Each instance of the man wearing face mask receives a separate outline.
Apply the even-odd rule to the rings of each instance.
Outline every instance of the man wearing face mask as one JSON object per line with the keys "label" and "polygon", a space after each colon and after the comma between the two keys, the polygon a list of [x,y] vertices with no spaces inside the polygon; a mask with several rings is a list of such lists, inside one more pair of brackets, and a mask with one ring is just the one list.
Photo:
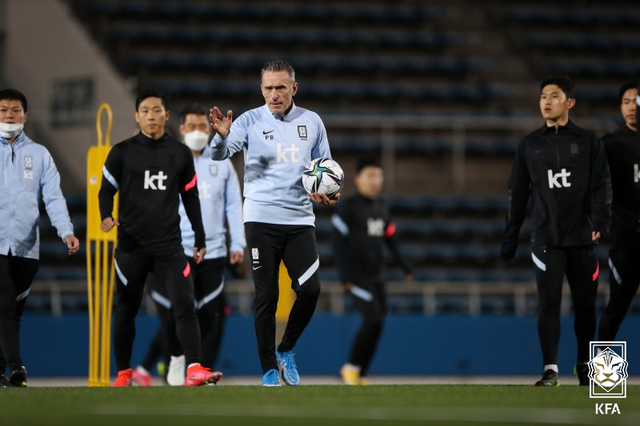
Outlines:
{"label": "man wearing face mask", "polygon": [[[47,149],[29,139],[22,130],[28,117],[26,96],[13,88],[0,91],[0,200],[0,288],[0,387],[27,387],[27,374],[21,358],[19,342],[20,321],[29,291],[39,265],[39,200],[43,200],[49,217],[59,236],[67,246],[69,255],[77,253],[80,241],[74,236],[65,200],[60,187],[60,178],[54,162]],[[4,375],[7,365],[11,371],[7,379]]]}
{"label": "man wearing face mask", "polygon": [[[208,111],[205,107],[196,104],[185,107],[180,118],[180,133],[193,155],[194,166],[198,177],[198,186],[207,250],[203,261],[198,264],[194,260],[192,250],[195,236],[182,203],[180,204],[181,230],[183,248],[191,267],[191,271],[194,281],[194,293],[197,313],[201,331],[201,347],[202,359],[201,363],[204,367],[213,369],[218,356],[225,318],[226,303],[223,290],[224,286],[223,271],[228,253],[231,265],[242,263],[246,244],[242,218],[242,201],[239,182],[232,163],[229,159],[220,162],[211,160],[209,142],[212,130],[209,122]],[[151,296],[156,303],[168,340],[167,346],[171,356],[167,379],[170,385],[182,385],[185,377],[185,359],[175,337],[175,328],[173,320],[166,320],[172,317],[171,305],[166,296],[166,292],[156,279],[151,277]],[[133,373],[133,378],[139,384],[151,383],[149,373],[138,366]],[[226,229],[225,222],[229,223],[230,247],[227,254]]]}

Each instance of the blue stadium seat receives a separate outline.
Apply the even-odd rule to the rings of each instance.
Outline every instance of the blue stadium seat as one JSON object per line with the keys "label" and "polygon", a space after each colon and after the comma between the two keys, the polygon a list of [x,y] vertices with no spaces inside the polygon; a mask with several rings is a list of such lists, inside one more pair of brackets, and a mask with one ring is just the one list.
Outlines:
{"label": "blue stadium seat", "polygon": [[103,1],[94,3],[89,7],[92,14],[106,14],[129,18],[156,17],[175,19],[181,17],[191,17],[196,16],[207,18],[247,20],[275,16],[291,18],[297,18],[301,20],[356,19],[360,22],[378,22],[419,23],[440,18],[443,14],[442,9],[434,6],[392,5],[394,6],[379,5],[325,4],[321,5],[307,4],[289,4],[284,8],[271,4],[252,4],[251,8],[243,4],[227,4],[200,2],[165,1],[161,2],[115,2]]}
{"label": "blue stadium seat", "polygon": [[640,23],[640,12],[626,8],[623,10],[607,10],[604,6],[597,9],[581,9],[571,8],[563,10],[546,7],[540,8],[526,7],[520,7],[507,10],[503,12],[503,18],[508,21],[518,22],[524,24],[575,24],[579,25],[592,24],[601,24],[603,23],[620,25]]}

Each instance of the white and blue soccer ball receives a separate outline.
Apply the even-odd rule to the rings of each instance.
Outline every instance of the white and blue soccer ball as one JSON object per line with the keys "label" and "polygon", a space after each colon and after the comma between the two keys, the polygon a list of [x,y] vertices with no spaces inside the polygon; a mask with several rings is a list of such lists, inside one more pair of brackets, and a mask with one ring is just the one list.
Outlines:
{"label": "white and blue soccer ball", "polygon": [[316,193],[326,194],[328,197],[332,197],[341,191],[344,183],[344,172],[337,162],[329,158],[317,158],[308,163],[302,175],[302,182],[305,189],[309,194]]}

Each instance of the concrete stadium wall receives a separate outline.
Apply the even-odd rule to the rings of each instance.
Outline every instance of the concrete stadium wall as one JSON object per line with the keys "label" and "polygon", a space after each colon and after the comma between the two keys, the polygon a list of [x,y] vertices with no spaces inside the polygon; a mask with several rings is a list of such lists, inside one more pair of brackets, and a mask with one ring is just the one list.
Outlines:
{"label": "concrete stadium wall", "polygon": [[[109,103],[113,110],[114,125],[111,138],[113,144],[131,136],[137,129],[134,117],[134,97],[128,89],[125,81],[115,70],[106,57],[71,13],[67,4],[59,0],[4,0],[4,57],[1,64],[7,84],[25,93],[28,99],[31,125],[25,130],[37,142],[47,145],[56,160],[62,176],[62,186],[74,190],[86,188],[86,157],[89,147],[97,142],[95,119],[98,108],[103,102]],[[87,112],[93,118],[84,124],[59,126],[52,126],[53,87],[55,83],[72,79],[89,79],[93,85],[93,100]],[[106,118],[103,122],[103,132],[106,132]]]}
{"label": "concrete stadium wall", "polygon": [[[389,317],[370,374],[378,375],[539,375],[542,369],[535,317],[489,316],[448,316],[397,315]],[[24,362],[31,376],[86,376],[88,368],[88,320],[86,315],[65,315],[59,318],[41,314],[26,314],[22,322],[21,338]],[[328,314],[318,314],[314,318],[295,349],[298,368],[302,375],[336,375],[348,355],[350,344],[359,324],[359,318],[355,315],[336,316]],[[231,315],[228,319],[218,366],[226,375],[261,375],[252,316]],[[628,341],[627,347],[630,375],[640,374],[640,347],[637,343],[637,331],[640,326],[640,316],[630,316],[621,327],[619,339]],[[559,366],[563,375],[572,374],[576,353],[572,317],[562,317],[563,332],[559,352]],[[141,362],[158,325],[157,318],[141,314],[138,319],[137,335],[132,361],[134,365]],[[112,360],[112,375],[116,374]]]}

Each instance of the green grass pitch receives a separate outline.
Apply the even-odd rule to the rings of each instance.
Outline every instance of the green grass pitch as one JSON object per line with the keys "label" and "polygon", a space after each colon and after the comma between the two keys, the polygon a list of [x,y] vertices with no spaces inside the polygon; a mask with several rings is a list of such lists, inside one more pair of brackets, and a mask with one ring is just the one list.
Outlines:
{"label": "green grass pitch", "polygon": [[[232,425],[318,425],[327,426],[350,425],[508,425],[545,424],[589,425],[640,425],[640,386],[628,386],[626,399],[590,399],[588,387],[564,386],[556,388],[537,388],[533,386],[501,385],[445,385],[311,386],[264,388],[257,386],[227,386],[223,385],[197,388],[155,387],[111,388],[85,388],[81,387],[0,389],[0,425],[116,425],[120,426],[142,424],[151,426],[205,424]],[[595,404],[608,402],[618,404],[621,414],[595,414]]]}

